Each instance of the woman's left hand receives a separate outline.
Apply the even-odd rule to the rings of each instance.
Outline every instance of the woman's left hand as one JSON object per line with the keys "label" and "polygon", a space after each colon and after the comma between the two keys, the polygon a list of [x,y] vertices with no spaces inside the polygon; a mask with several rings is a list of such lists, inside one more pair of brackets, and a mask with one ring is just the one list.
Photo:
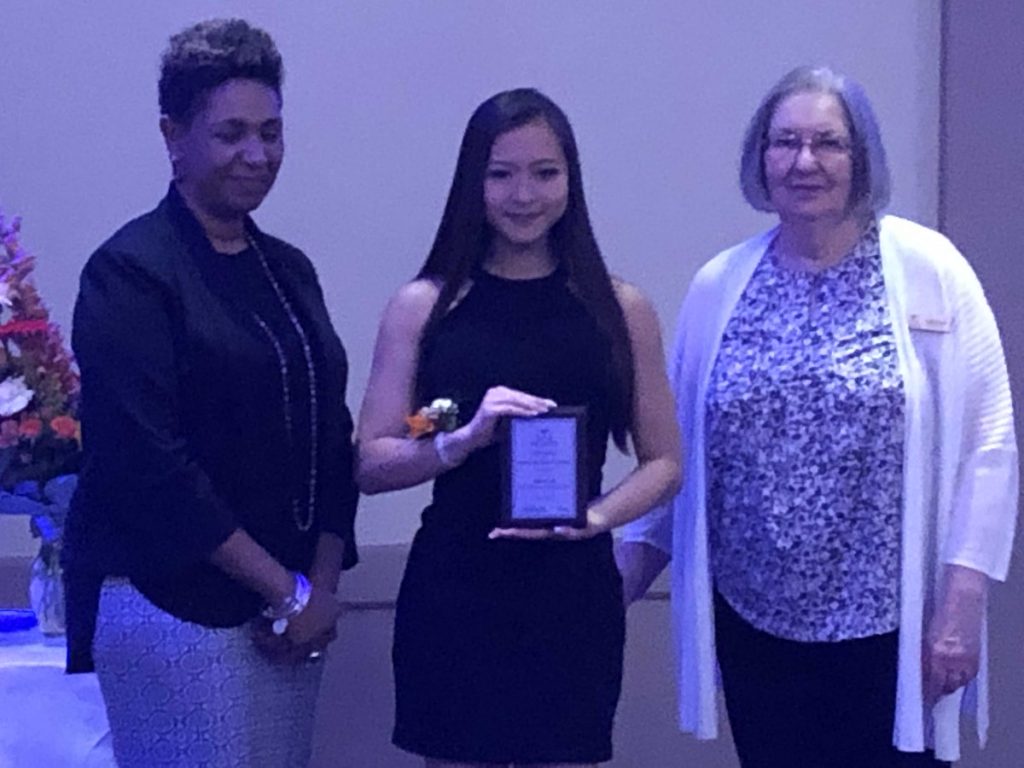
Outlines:
{"label": "woman's left hand", "polygon": [[927,631],[923,653],[925,700],[932,705],[942,696],[948,695],[965,686],[976,677],[979,667],[982,628],[987,596],[987,577],[982,573],[962,566],[948,565],[942,597]]}
{"label": "woman's left hand", "polygon": [[556,526],[552,528],[496,528],[491,531],[488,538],[493,539],[548,540],[561,540],[572,541],[589,539],[608,530],[608,526],[591,511],[587,516],[587,525],[581,529],[569,526]]}

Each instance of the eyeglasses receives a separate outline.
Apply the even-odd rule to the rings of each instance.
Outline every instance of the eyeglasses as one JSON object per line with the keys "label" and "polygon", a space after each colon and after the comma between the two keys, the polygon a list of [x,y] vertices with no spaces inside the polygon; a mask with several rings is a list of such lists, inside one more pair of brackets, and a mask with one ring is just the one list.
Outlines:
{"label": "eyeglasses", "polygon": [[801,152],[804,146],[808,146],[813,156],[819,160],[826,160],[835,159],[848,154],[852,148],[849,139],[831,134],[815,134],[806,138],[797,134],[781,134],[767,137],[766,150],[781,160],[791,161]]}

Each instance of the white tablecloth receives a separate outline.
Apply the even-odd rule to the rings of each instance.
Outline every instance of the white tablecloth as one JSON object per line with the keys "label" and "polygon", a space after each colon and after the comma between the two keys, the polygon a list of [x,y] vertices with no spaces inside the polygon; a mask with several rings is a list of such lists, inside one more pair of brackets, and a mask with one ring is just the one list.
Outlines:
{"label": "white tablecloth", "polygon": [[64,675],[65,647],[63,639],[45,639],[37,629],[28,631],[0,634],[0,768],[116,768],[110,747],[105,709],[96,676],[91,674]]}

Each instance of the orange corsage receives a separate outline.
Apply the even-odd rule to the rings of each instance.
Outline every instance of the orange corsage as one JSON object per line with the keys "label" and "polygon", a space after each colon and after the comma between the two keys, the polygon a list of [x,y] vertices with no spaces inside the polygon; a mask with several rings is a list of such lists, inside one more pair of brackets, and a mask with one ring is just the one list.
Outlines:
{"label": "orange corsage", "polygon": [[458,405],[453,401],[447,398],[438,398],[405,419],[409,432],[409,437],[416,439],[438,432],[449,432],[455,430],[458,426]]}

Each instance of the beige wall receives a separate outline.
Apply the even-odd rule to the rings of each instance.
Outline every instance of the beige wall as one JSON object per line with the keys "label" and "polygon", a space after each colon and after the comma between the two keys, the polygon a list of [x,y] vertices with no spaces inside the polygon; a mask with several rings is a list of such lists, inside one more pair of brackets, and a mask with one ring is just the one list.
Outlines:
{"label": "beige wall", "polygon": [[[39,256],[36,276],[57,320],[68,327],[79,271],[86,256],[121,223],[154,205],[168,183],[168,165],[157,127],[156,83],[158,58],[170,33],[209,15],[243,15],[272,32],[288,70],[284,89],[287,153],[276,187],[256,215],[262,225],[306,250],[319,271],[329,308],[351,357],[350,402],[357,406],[362,397],[379,316],[389,296],[416,272],[436,231],[465,122],[478,102],[504,88],[530,84],[545,90],[564,107],[575,125],[595,232],[612,269],[650,295],[665,327],[671,327],[690,277],[710,255],[772,222],[743,203],[735,172],[742,131],[759,98],[778,77],[798,63],[825,62],[858,75],[876,103],[897,180],[894,211],[931,225],[937,214],[938,10],[934,0],[863,0],[822,4],[821,0],[662,0],[658,2],[612,2],[608,0],[374,0],[368,2],[249,0],[184,0],[145,4],[132,0],[2,2],[0,54],[0,204],[24,217],[24,244]],[[427,495],[425,487],[365,500],[357,525],[363,543],[408,543]],[[31,551],[19,521],[0,520],[0,555]],[[628,463],[613,454],[609,475],[620,476]]]}
{"label": "beige wall", "polygon": [[[1024,436],[1024,163],[1020,159],[1024,139],[1024,4],[1019,0],[985,0],[981,2],[945,0],[940,228],[962,249],[979,274],[1002,331],[1016,407],[1018,440]],[[1024,536],[1017,535],[1015,559],[1008,582],[993,590],[991,633],[993,711],[989,748],[979,753],[971,746],[965,753],[964,767],[1009,768],[1024,765],[1024,732],[1022,714],[1024,694]]]}

